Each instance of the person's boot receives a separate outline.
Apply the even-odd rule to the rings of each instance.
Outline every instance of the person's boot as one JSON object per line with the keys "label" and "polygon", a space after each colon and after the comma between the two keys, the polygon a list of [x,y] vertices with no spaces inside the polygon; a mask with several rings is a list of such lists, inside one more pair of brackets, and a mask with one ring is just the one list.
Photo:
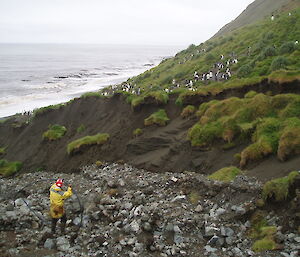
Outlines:
{"label": "person's boot", "polygon": [[61,234],[64,235],[65,233],[65,229],[66,223],[61,223]]}
{"label": "person's boot", "polygon": [[51,231],[51,232],[54,236],[56,228],[56,223],[52,222]]}

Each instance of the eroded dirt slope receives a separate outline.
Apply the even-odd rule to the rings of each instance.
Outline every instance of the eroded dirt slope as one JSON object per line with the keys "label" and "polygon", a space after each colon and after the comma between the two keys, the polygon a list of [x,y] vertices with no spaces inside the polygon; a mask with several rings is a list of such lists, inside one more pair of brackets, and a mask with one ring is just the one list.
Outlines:
{"label": "eroded dirt slope", "polygon": [[[12,161],[21,161],[23,165],[23,171],[35,171],[39,169],[69,172],[78,170],[81,166],[94,163],[98,160],[115,161],[122,160],[141,168],[146,168],[150,170],[169,171],[180,171],[189,170],[207,174],[230,165],[238,165],[233,156],[241,151],[245,146],[241,145],[229,150],[222,150],[222,143],[217,142],[214,147],[207,149],[192,148],[187,140],[187,130],[197,122],[197,118],[184,119],[179,116],[182,109],[175,104],[176,96],[171,96],[168,104],[164,106],[158,106],[152,101],[136,110],[132,110],[131,106],[126,102],[122,95],[116,95],[107,99],[92,97],[77,99],[70,104],[56,110],[50,110],[35,117],[27,124],[19,121],[25,117],[15,117],[4,123],[0,124],[0,146],[7,146],[6,153],[2,158]],[[300,87],[298,81],[283,85],[275,84],[270,85],[265,80],[263,84],[253,85],[238,89],[231,89],[215,96],[199,97],[194,97],[187,99],[187,103],[196,105],[214,99],[223,99],[233,96],[241,97],[250,90],[255,90],[259,92],[270,92],[274,94],[285,93],[299,93]],[[272,156],[258,163],[252,163],[246,167],[248,174],[253,175],[262,180],[269,180],[270,178],[283,176],[294,170],[299,170],[300,157],[295,157],[286,162],[281,162]],[[99,133],[110,133],[110,139],[108,143],[102,146],[97,145],[85,148],[79,153],[69,157],[66,148],[68,143],[83,136],[96,134]],[[167,126],[163,127],[156,126],[144,127],[144,119],[160,108],[165,108],[170,120]],[[48,142],[43,140],[42,135],[48,128],[50,124],[64,125],[67,129],[66,135],[57,141]],[[145,131],[140,137],[133,137],[132,133],[137,128],[141,128]],[[82,133],[77,133],[77,128],[83,124],[86,128]]]}

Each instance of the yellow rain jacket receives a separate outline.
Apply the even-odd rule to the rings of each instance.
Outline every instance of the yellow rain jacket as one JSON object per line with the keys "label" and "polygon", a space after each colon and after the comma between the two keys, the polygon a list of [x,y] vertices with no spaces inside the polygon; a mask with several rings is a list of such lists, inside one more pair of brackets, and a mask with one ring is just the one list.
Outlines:
{"label": "yellow rain jacket", "polygon": [[64,200],[72,196],[72,188],[70,187],[67,188],[69,189],[65,192],[59,187],[54,184],[53,184],[50,189],[50,216],[53,218],[59,219],[60,218],[64,215]]}

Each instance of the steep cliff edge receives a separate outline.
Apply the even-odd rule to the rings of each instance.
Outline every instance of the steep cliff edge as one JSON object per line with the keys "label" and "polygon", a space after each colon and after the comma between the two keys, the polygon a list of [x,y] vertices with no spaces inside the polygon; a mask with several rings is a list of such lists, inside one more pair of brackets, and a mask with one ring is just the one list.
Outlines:
{"label": "steep cliff edge", "polygon": [[[6,151],[2,157],[10,161],[18,160],[23,163],[23,171],[34,171],[43,170],[68,172],[77,171],[80,167],[100,161],[124,161],[139,167],[164,172],[168,171],[175,172],[187,170],[208,174],[227,166],[239,164],[234,156],[245,148],[247,142],[239,144],[228,149],[224,149],[224,142],[221,140],[206,148],[192,147],[187,138],[188,131],[197,121],[197,117],[193,115],[186,119],[181,116],[182,108],[175,104],[178,95],[172,95],[167,104],[158,105],[154,102],[149,101],[135,110],[128,104],[122,94],[117,94],[109,98],[88,97],[76,99],[71,103],[56,109],[48,109],[34,117],[23,117],[17,116],[10,119],[0,125],[0,145],[6,146]],[[272,155],[264,160],[251,162],[247,167],[248,175],[254,175],[263,181],[275,177],[279,177],[299,168],[299,156],[293,157],[285,162],[281,162]],[[270,92],[273,88],[274,94],[283,93],[297,93],[300,89],[300,82],[293,82],[284,86],[279,84],[267,85],[254,85],[241,89],[231,89],[213,97],[217,100],[226,99],[232,97],[242,97],[252,89],[261,92]],[[68,154],[66,145],[75,140],[98,133],[108,133],[110,138],[108,142],[102,145],[95,144],[83,147],[73,154]],[[144,125],[145,119],[161,108],[165,109],[170,120],[166,126],[153,125],[148,127]],[[56,124],[64,126],[68,132],[58,140],[49,141],[42,136],[49,126]],[[211,97],[196,97],[188,99],[195,105],[210,101]],[[138,127],[144,132],[140,135],[135,137],[133,133]],[[17,121],[21,118],[31,119],[27,121]],[[77,129],[84,126],[84,131]]]}

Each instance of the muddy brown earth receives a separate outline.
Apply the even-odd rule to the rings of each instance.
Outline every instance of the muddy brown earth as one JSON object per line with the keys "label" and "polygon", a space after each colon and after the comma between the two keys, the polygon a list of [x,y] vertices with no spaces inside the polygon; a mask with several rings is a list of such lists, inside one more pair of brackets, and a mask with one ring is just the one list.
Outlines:
{"label": "muddy brown earth", "polygon": [[[122,161],[147,170],[159,170],[163,172],[181,172],[186,170],[198,172],[204,174],[209,174],[221,168],[232,165],[239,166],[233,156],[241,151],[246,145],[240,145],[228,150],[222,150],[223,142],[216,142],[214,146],[206,149],[192,148],[187,140],[187,132],[197,121],[196,116],[186,120],[180,117],[182,108],[175,104],[177,96],[172,94],[167,105],[158,106],[153,99],[148,99],[145,104],[134,110],[130,106],[122,95],[118,94],[106,99],[91,97],[76,99],[71,103],[56,110],[49,110],[34,117],[17,115],[0,124],[0,147],[6,147],[6,154],[0,157],[12,161],[20,161],[24,164],[22,171],[50,170],[60,172],[76,172],[82,166],[94,163],[98,160],[103,161]],[[202,102],[214,99],[223,99],[233,96],[241,97],[251,90],[273,94],[286,93],[300,93],[300,81],[282,84],[270,83],[266,80],[259,84],[251,85],[241,88],[226,90],[215,96],[200,97],[196,96],[185,99],[187,105],[193,103],[196,107]],[[300,157],[296,156],[285,162],[280,162],[274,155],[259,162],[249,164],[245,169],[247,175],[258,177],[262,182],[277,177],[285,176],[291,171],[299,169]],[[98,133],[110,133],[110,141],[101,147],[97,145],[85,148],[75,155],[69,156],[66,149],[69,142],[88,135],[93,135]],[[171,121],[164,127],[154,126],[144,127],[144,119],[160,108],[164,108]],[[42,135],[48,128],[50,124],[64,125],[67,129],[66,135],[59,140],[50,142],[43,140]],[[138,137],[133,137],[133,131],[137,128],[143,128],[143,134]],[[76,129],[83,124],[86,129],[79,134]]]}

